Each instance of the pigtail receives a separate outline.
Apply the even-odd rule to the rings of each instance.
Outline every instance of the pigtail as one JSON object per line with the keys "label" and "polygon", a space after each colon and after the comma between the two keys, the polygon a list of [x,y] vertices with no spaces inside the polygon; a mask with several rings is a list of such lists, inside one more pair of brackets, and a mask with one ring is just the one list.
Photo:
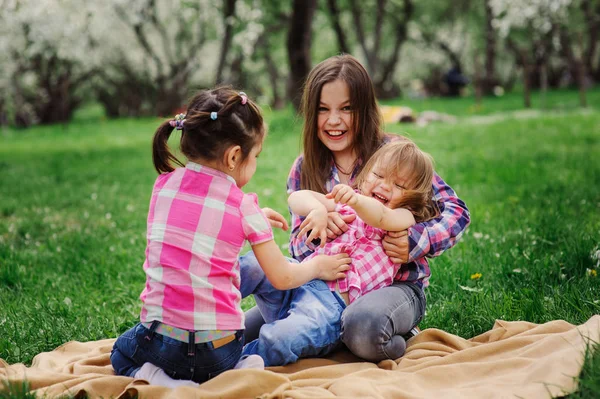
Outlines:
{"label": "pigtail", "polygon": [[171,172],[174,170],[171,160],[179,166],[184,166],[170,151],[168,144],[168,140],[174,128],[170,123],[170,121],[166,121],[160,125],[156,131],[153,138],[153,162],[155,168],[159,174]]}

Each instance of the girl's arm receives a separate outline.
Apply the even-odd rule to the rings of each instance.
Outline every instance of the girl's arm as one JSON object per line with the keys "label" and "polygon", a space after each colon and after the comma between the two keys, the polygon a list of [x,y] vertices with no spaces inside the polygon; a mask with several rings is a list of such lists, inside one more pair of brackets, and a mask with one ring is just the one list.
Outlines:
{"label": "girl's arm", "polygon": [[305,216],[304,220],[301,224],[298,236],[303,237],[308,234],[306,241],[311,243],[313,239],[319,238],[321,247],[325,245],[327,237],[327,213],[335,210],[335,204],[333,200],[327,198],[322,194],[308,190],[301,190],[291,193],[287,200],[291,211],[301,216]]}
{"label": "girl's arm", "polygon": [[264,271],[267,278],[276,289],[281,290],[286,290],[298,287],[314,279],[329,280],[334,280],[345,277],[345,273],[349,268],[350,258],[347,254],[343,253],[334,256],[322,255],[318,255],[301,263],[294,263],[288,262],[282,254],[280,249],[273,239],[252,246],[252,249],[261,267]]}
{"label": "girl's arm", "polygon": [[338,183],[326,197],[332,199],[337,203],[343,203],[352,207],[363,221],[371,226],[389,231],[395,231],[404,230],[416,223],[413,214],[408,210],[403,208],[395,209],[390,209],[380,202],[373,198],[365,196],[355,192],[350,186]]}
{"label": "girl's arm", "polygon": [[[301,225],[304,220],[304,217],[294,212],[290,208],[291,220],[291,229],[289,247],[290,255],[296,260],[301,261],[314,252],[316,246],[310,242],[307,242],[303,237],[299,235]],[[301,154],[295,161],[290,170],[287,181],[287,191],[288,195],[296,191],[300,190],[300,177],[303,158]]]}
{"label": "girl's arm", "polygon": [[285,290],[295,288],[313,279],[332,280],[344,277],[344,271],[349,269],[350,258],[345,254],[330,256],[321,255],[314,257],[302,264],[288,262],[273,238],[273,233],[266,216],[260,208],[255,194],[244,194],[239,208],[242,228],[245,238],[250,244],[259,264],[264,271],[266,276],[274,287],[281,290]]}

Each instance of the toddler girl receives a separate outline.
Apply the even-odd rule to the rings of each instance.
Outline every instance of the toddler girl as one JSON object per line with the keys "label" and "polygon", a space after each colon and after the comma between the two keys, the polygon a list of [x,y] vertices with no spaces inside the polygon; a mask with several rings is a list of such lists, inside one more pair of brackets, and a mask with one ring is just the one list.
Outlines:
{"label": "toddler girl", "polygon": [[[268,366],[282,365],[293,362],[302,357],[326,355],[340,344],[341,315],[345,307],[365,293],[391,285],[398,272],[407,274],[407,281],[414,283],[427,278],[409,269],[403,270],[386,256],[382,241],[387,231],[404,230],[418,222],[429,220],[439,213],[432,194],[433,163],[430,156],[422,151],[410,140],[402,139],[382,146],[369,160],[356,180],[357,191],[345,184],[338,184],[326,195],[310,190],[295,191],[289,197],[288,202],[292,212],[306,217],[300,227],[299,236],[306,237],[308,242],[319,237],[321,243],[319,248],[305,259],[302,264],[324,254],[348,253],[352,259],[351,266],[345,278],[330,282],[314,281],[292,291],[288,301],[281,305],[280,320],[264,325],[259,332],[259,338],[245,346],[244,354],[259,354]],[[349,225],[349,231],[326,243],[328,212],[336,211],[342,215],[355,214],[356,218]]]}

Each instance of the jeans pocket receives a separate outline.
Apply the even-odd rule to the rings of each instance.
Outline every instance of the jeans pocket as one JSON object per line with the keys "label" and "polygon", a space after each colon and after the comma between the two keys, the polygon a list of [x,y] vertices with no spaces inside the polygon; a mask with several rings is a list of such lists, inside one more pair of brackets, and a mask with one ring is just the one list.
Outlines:
{"label": "jeans pocket", "polygon": [[213,364],[209,365],[203,361],[204,366],[208,366],[208,379],[211,379],[228,370],[233,369],[241,357],[243,346],[243,335],[229,343],[217,349],[208,349],[204,352],[199,353],[200,356],[209,355],[212,360]]}

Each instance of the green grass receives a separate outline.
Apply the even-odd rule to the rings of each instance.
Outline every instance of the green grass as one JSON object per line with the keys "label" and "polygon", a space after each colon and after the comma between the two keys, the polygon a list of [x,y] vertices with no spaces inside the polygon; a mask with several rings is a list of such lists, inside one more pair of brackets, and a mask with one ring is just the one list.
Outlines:
{"label": "green grass", "polygon": [[[471,210],[472,224],[458,246],[432,261],[431,287],[427,290],[428,310],[421,327],[435,327],[467,338],[491,329],[495,319],[520,320],[541,323],[560,318],[579,325],[600,311],[600,276],[593,277],[591,270],[600,270],[593,253],[600,248],[600,109],[578,110],[576,92],[561,91],[548,94],[549,111],[521,112],[521,97],[514,93],[501,98],[485,99],[482,108],[472,108],[473,99],[406,101],[395,101],[419,110],[432,109],[460,116],[457,124],[432,124],[422,129],[413,125],[388,125],[388,131],[408,135],[434,156],[438,173],[455,189]],[[135,119],[106,120],[96,111],[83,110],[71,124],[0,131],[0,357],[10,363],[30,363],[34,356],[71,340],[88,341],[118,336],[138,320],[140,305],[138,297],[145,281],[142,269],[145,241],[145,224],[150,191],[156,175],[151,164],[150,142],[158,119]],[[270,131],[254,178],[244,190],[258,192],[260,203],[286,214],[285,178],[300,146],[300,122],[290,110],[265,112]],[[600,395],[600,352],[590,352],[581,379],[580,398]],[[589,92],[589,104],[600,104],[600,89]],[[277,231],[275,240],[285,247],[287,233]],[[244,300],[244,307],[252,306],[252,298]],[[481,273],[481,279],[471,280],[473,273]]]}

